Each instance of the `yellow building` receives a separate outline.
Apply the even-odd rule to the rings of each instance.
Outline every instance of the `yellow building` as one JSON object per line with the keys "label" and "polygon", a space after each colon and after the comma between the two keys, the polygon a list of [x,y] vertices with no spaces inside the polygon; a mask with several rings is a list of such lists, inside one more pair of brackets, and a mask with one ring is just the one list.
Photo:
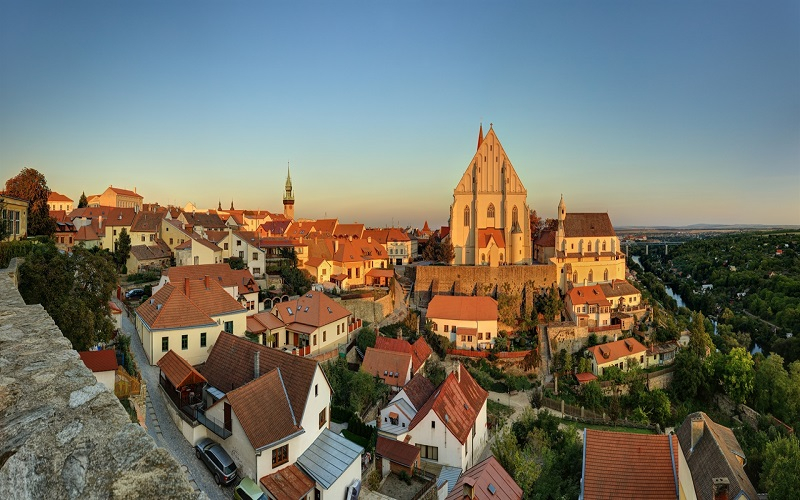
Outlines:
{"label": "yellow building", "polygon": [[430,321],[433,332],[446,337],[460,349],[489,348],[494,344],[498,330],[498,309],[497,302],[489,296],[454,296],[436,295],[429,304],[425,318]]}
{"label": "yellow building", "polygon": [[555,264],[560,290],[565,293],[568,289],[570,284],[574,286],[585,286],[625,279],[625,256],[621,251],[620,243],[607,213],[568,213],[562,196],[558,208],[558,224],[555,236],[555,256],[549,260]]}
{"label": "yellow building", "polygon": [[454,250],[454,265],[482,265],[495,266],[509,264],[523,264],[531,262],[531,240],[527,192],[491,126],[485,137],[480,129],[477,151],[454,191],[454,198],[450,211],[450,237]]}
{"label": "yellow building", "polygon": [[58,193],[52,190],[47,200],[48,206],[50,211],[64,211],[68,213],[73,210],[73,200],[65,195]]}
{"label": "yellow building", "polygon": [[591,353],[592,373],[597,376],[602,376],[605,370],[613,366],[618,368],[624,372],[633,366],[647,367],[647,348],[634,338],[629,338],[590,347],[586,350]]}
{"label": "yellow building", "polygon": [[27,235],[27,218],[29,203],[24,200],[3,194],[0,194],[0,221],[4,226],[4,233],[6,233],[5,241],[18,240]]}
{"label": "yellow building", "polygon": [[89,207],[96,207],[103,206],[108,207],[133,208],[138,212],[142,207],[143,197],[136,192],[136,188],[132,191],[125,189],[109,186],[102,194],[90,196],[87,201]]}

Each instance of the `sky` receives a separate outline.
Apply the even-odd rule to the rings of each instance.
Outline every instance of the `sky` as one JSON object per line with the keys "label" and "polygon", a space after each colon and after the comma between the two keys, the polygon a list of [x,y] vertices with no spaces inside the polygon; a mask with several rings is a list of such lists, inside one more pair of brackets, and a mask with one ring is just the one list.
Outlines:
{"label": "sky", "polygon": [[519,2],[420,1],[308,2],[246,1],[62,1],[8,0],[0,2],[0,182],[30,166],[45,174],[50,188],[73,198],[101,192],[110,185],[135,189],[149,202],[214,208],[218,205],[281,212],[287,163],[291,168],[297,218],[338,217],[341,222],[420,227],[426,219],[433,228],[447,224],[453,191],[475,152],[479,125],[492,125],[528,192],[528,205],[542,217],[554,217],[561,193],[570,212],[608,212],[614,225],[800,224],[800,1],[541,1]]}

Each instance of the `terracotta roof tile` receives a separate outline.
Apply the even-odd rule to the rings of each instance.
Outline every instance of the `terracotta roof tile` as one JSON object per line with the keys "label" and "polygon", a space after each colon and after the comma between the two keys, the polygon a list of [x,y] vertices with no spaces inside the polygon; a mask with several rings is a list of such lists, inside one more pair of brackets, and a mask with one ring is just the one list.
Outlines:
{"label": "terracotta roof tile", "polygon": [[231,269],[229,264],[225,263],[210,264],[191,266],[181,266],[168,268],[164,274],[167,276],[170,282],[178,283],[182,283],[185,278],[193,280],[202,280],[206,274],[223,287],[228,287],[237,286],[240,294],[258,292],[260,288],[251,273],[248,269],[238,270]]}
{"label": "terracotta roof tile", "polygon": [[673,435],[650,435],[602,431],[586,429],[584,440],[583,487],[585,500],[600,499],[625,499],[658,500],[676,499],[678,487],[676,483],[679,447],[677,437]]}
{"label": "terracotta roof tile", "polygon": [[166,259],[171,257],[171,252],[168,246],[161,240],[156,240],[156,245],[135,245],[131,247],[130,253],[140,262],[150,260]]}
{"label": "terracotta roof tile", "polygon": [[485,228],[483,229],[478,229],[478,240],[480,248],[489,248],[490,242],[494,241],[494,244],[499,248],[505,250],[506,246],[503,230],[495,228]]}
{"label": "terracotta roof tile", "polygon": [[[137,308],[136,312],[152,330],[161,329],[168,329],[193,326],[214,326],[218,323],[210,317],[230,313],[244,311],[244,307],[227,293],[219,284],[209,279],[207,284],[204,280],[189,280],[179,284],[167,283],[155,294]],[[187,283],[189,294],[185,294]]]}
{"label": "terracotta roof tile", "polygon": [[436,388],[432,382],[422,375],[417,375],[409,382],[402,389],[408,397],[414,407],[415,411],[421,409],[434,392]]}
{"label": "terracotta roof tile", "polygon": [[302,500],[313,490],[316,483],[310,478],[298,467],[293,464],[276,472],[261,478],[260,482],[263,487],[268,490],[272,498],[279,500]]}
{"label": "terracotta roof tile", "polygon": [[498,319],[497,302],[490,297],[482,296],[454,296],[436,295],[429,304],[426,316],[429,318],[444,319],[451,319],[475,321],[486,320],[490,321]]}
{"label": "terracotta roof tile", "polygon": [[534,244],[538,246],[545,247],[555,247],[555,235],[556,237],[555,231],[545,230],[540,235],[535,241]]}
{"label": "terracotta roof tile", "polygon": [[253,333],[259,334],[268,330],[272,330],[283,327],[285,326],[283,322],[273,314],[266,312],[262,312],[247,317],[247,330]]}
{"label": "terracotta roof tile", "polygon": [[130,227],[136,215],[136,210],[131,207],[116,207],[101,206],[97,207],[87,207],[75,209],[66,216],[73,221],[77,218],[83,218],[97,220],[102,216],[103,226],[111,226],[120,227],[118,226]]}
{"label": "terracotta roof tile", "polygon": [[84,351],[78,352],[79,355],[84,364],[88,368],[93,372],[113,371],[117,369],[117,362],[115,350],[111,349],[110,350],[90,351]]}
{"label": "terracotta roof tile", "polygon": [[261,345],[233,335],[221,334],[213,346],[207,360],[199,369],[212,386],[226,393],[253,380],[254,352],[260,352],[259,373],[264,374],[276,368],[281,368],[281,375],[285,386],[297,421],[301,421],[306,402],[317,367],[317,362],[309,358],[300,357]]}
{"label": "terracotta roof tile", "polygon": [[299,423],[301,419],[294,416],[282,375],[280,367],[276,367],[258,378],[231,391],[227,392],[226,396],[251,445],[257,450],[289,436],[301,430]]}
{"label": "terracotta roof tile", "polygon": [[590,286],[577,286],[570,289],[567,293],[573,305],[584,304],[609,306],[610,302],[606,298],[600,285],[594,285]]}
{"label": "terracotta roof tile", "polygon": [[119,195],[134,197],[138,198],[143,199],[143,197],[134,191],[129,190],[121,188],[111,186],[107,189]]}
{"label": "terracotta roof tile", "polygon": [[349,317],[352,313],[320,291],[311,291],[297,299],[281,303],[277,306],[273,310],[286,325],[294,329],[301,325],[310,326],[316,328],[326,325],[338,320]]}
{"label": "terracotta roof tile", "polygon": [[382,436],[378,436],[375,450],[376,454],[398,464],[409,467],[415,463],[419,464],[420,453],[420,449],[413,445],[391,439],[388,439]]}
{"label": "terracotta roof tile", "polygon": [[386,337],[379,335],[376,339],[375,348],[390,351],[406,353],[412,355],[412,372],[416,373],[430,356],[432,351],[424,338],[420,337],[413,345],[403,339],[395,339]]}
{"label": "terracotta roof tile", "polygon": [[624,339],[587,348],[587,351],[591,352],[594,357],[597,364],[603,364],[610,363],[627,356],[642,354],[646,352],[646,347],[633,337]]}
{"label": "terracotta roof tile", "polygon": [[157,363],[161,371],[176,389],[189,385],[201,383],[205,383],[206,379],[185,360],[179,355],[170,349]]}
{"label": "terracotta roof tile", "polygon": [[409,429],[413,429],[430,411],[434,411],[440,420],[461,443],[465,443],[481,409],[485,403],[489,393],[480,387],[470,375],[466,369],[459,365],[457,370],[460,375],[460,382],[456,372],[451,373],[417,413],[409,425]]}
{"label": "terracotta roof tile", "polygon": [[567,212],[564,224],[564,233],[566,238],[587,237],[598,237],[617,236],[607,213],[573,213]]}
{"label": "terracotta roof tile", "polygon": [[617,297],[625,295],[633,295],[641,293],[637,288],[625,280],[615,280],[611,283],[603,283],[599,285],[607,298],[612,297]]}
{"label": "terracotta roof tile", "polygon": [[153,212],[139,211],[134,218],[131,224],[131,232],[154,232],[158,231],[160,225],[166,214],[166,212]]}
{"label": "terracotta roof tile", "polygon": [[[403,387],[408,382],[412,361],[412,354],[389,351],[368,347],[365,354],[364,360],[361,366],[361,371],[381,378],[389,386]],[[397,372],[397,376],[393,375]]]}
{"label": "terracotta roof tile", "polygon": [[66,196],[62,194],[58,193],[54,191],[51,191],[47,199],[48,202],[73,202],[73,200]]}
{"label": "terracotta roof tile", "polygon": [[[491,456],[463,472],[445,500],[454,500],[461,499],[464,495],[464,484],[470,482],[473,488],[475,500],[521,500],[523,496],[523,491],[508,473],[494,457]],[[495,491],[489,490],[490,484]]]}

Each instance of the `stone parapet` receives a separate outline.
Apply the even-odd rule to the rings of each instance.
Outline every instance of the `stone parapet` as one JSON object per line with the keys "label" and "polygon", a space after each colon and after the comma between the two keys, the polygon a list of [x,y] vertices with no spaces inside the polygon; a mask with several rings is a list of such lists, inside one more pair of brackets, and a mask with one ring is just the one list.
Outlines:
{"label": "stone parapet", "polygon": [[25,305],[7,269],[0,271],[0,498],[28,499],[53,498],[85,499],[106,498],[179,498],[193,499],[198,497],[178,463],[166,450],[159,448],[140,426],[133,424],[117,398],[101,384],[83,364],[71,344],[40,305]]}

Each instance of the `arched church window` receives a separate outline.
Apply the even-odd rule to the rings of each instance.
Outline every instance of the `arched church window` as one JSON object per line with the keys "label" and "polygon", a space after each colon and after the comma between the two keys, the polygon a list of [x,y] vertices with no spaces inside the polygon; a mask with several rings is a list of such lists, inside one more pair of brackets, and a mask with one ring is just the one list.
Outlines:
{"label": "arched church window", "polygon": [[495,208],[493,204],[491,204],[488,206],[487,213],[487,217],[490,218],[494,218],[495,216]]}
{"label": "arched church window", "polygon": [[608,281],[608,269],[605,269],[604,272],[604,281]]}
{"label": "arched church window", "polygon": [[573,274],[573,283],[577,283],[578,281],[578,274],[579,273],[575,272]]}
{"label": "arched church window", "polygon": [[606,243],[605,239],[602,243],[602,251],[605,252],[606,250]]}
{"label": "arched church window", "polygon": [[514,206],[512,210],[512,225],[517,225],[518,223],[518,210],[516,206]]}
{"label": "arched church window", "polygon": [[486,260],[486,258],[485,254],[481,254],[481,263],[484,264],[485,264]]}
{"label": "arched church window", "polygon": [[587,244],[587,251],[590,252],[592,251],[592,244],[590,240]]}
{"label": "arched church window", "polygon": [[465,226],[469,226],[470,224],[470,210],[468,206],[466,206],[464,210],[464,224]]}
{"label": "arched church window", "polygon": [[593,270],[590,270],[588,276],[588,280],[589,282],[593,282]]}

